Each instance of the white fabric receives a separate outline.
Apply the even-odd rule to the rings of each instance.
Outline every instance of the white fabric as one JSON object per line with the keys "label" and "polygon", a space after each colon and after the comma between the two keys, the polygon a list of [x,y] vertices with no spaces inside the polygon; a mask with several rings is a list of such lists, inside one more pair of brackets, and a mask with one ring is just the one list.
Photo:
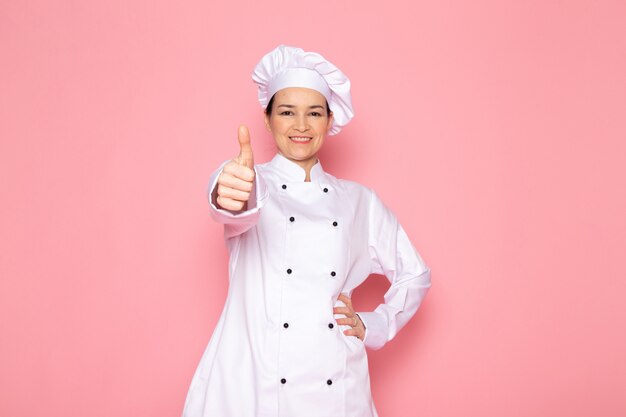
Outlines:
{"label": "white fabric", "polygon": [[[183,417],[378,417],[371,393],[366,348],[377,350],[394,337],[416,312],[431,285],[430,272],[395,216],[383,203],[373,190],[356,182],[339,179],[324,171],[319,160],[311,169],[309,182],[305,182],[305,170],[277,152],[271,161],[255,165],[254,193],[247,210],[236,214],[216,207],[214,197],[217,179],[228,159],[212,174],[208,187],[211,217],[224,225],[224,237],[229,253],[229,290],[223,310],[192,379],[185,403]],[[336,319],[346,317],[342,314],[333,314],[333,306],[345,306],[337,297],[342,292],[349,294],[372,273],[384,274],[391,283],[383,302],[372,312],[358,312],[366,327],[365,341],[342,333],[351,326],[337,324]]]}
{"label": "white fabric", "polygon": [[267,96],[271,97],[278,91],[284,88],[293,87],[299,87],[306,86],[319,92],[323,95],[330,104],[332,97],[332,92],[321,75],[317,71],[306,68],[289,68],[279,73],[273,78],[268,86]]}
{"label": "white fabric", "polygon": [[350,82],[347,76],[320,54],[313,52],[306,52],[299,48],[284,45],[280,45],[263,57],[256,66],[252,74],[252,79],[258,87],[258,99],[264,110],[274,93],[283,88],[292,87],[299,87],[310,88],[320,92],[326,97],[330,109],[333,113],[333,124],[328,135],[335,135],[353,118],[354,114],[350,91]]}

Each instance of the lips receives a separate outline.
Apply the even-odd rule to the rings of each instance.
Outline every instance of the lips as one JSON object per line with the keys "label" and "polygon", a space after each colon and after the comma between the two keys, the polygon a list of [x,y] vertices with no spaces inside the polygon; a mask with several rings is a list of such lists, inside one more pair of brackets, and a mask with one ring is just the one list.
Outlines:
{"label": "lips", "polygon": [[290,140],[294,142],[301,143],[307,143],[311,141],[312,139],[312,137],[302,136],[289,136]]}

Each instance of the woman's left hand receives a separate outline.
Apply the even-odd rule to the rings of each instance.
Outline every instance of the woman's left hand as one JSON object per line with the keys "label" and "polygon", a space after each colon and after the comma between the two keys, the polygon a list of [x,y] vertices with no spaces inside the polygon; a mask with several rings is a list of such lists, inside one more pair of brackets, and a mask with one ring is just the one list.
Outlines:
{"label": "woman's left hand", "polygon": [[352,326],[352,328],[344,331],[344,335],[353,335],[363,341],[365,334],[365,327],[359,316],[355,312],[352,305],[351,298],[342,293],[338,297],[347,307],[334,307],[333,312],[336,314],[342,314],[346,315],[346,318],[340,318],[336,319],[337,323],[339,324]]}

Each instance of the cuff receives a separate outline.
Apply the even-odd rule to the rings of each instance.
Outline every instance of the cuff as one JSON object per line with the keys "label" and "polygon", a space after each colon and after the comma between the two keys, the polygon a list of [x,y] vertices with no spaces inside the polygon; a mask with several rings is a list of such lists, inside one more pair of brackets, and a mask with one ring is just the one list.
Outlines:
{"label": "cuff", "polygon": [[388,334],[387,327],[387,323],[384,317],[376,311],[370,312],[355,312],[360,318],[366,328],[363,342],[365,346],[373,350],[379,350],[387,341],[386,335]]}

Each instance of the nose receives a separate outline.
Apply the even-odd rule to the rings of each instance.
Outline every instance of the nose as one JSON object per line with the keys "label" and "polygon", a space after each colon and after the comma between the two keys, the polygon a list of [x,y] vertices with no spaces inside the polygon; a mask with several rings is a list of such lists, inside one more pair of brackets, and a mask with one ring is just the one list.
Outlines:
{"label": "nose", "polygon": [[301,115],[296,118],[294,128],[299,131],[302,132],[309,130],[309,126],[305,115]]}

